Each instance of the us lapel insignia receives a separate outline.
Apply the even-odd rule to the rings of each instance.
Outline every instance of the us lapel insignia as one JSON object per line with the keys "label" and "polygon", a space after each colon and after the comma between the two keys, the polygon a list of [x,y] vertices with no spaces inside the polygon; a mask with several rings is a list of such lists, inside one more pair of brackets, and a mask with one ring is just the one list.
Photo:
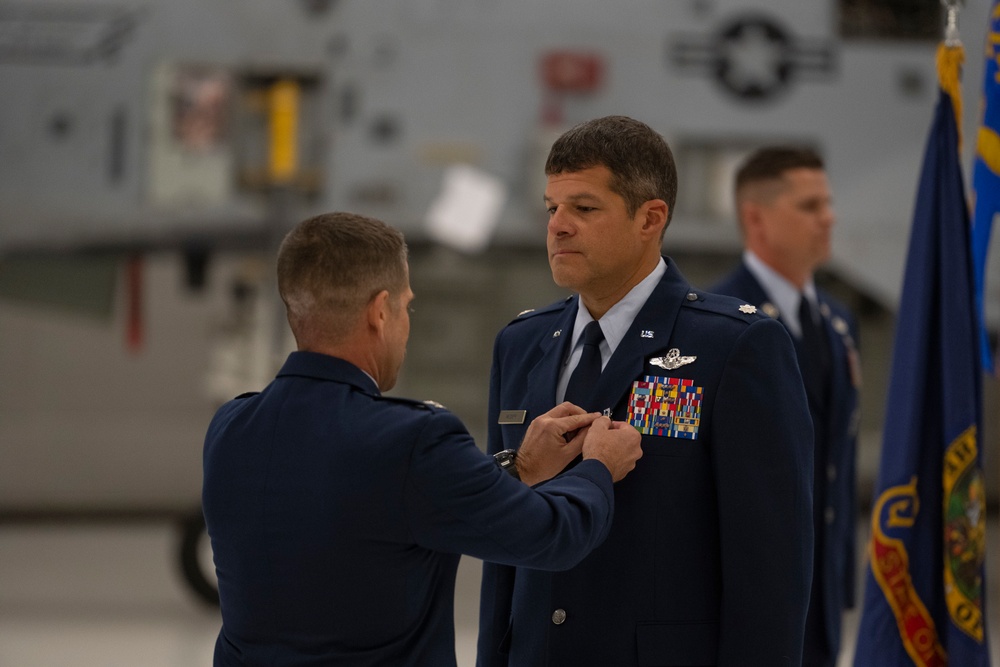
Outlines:
{"label": "us lapel insignia", "polygon": [[744,304],[739,307],[739,311],[745,314],[754,314],[757,312],[757,308],[750,304]]}
{"label": "us lapel insignia", "polygon": [[664,357],[654,357],[649,360],[649,364],[668,370],[674,370],[680,367],[694,362],[697,358],[696,356],[681,356],[680,352],[678,348],[671,348]]}
{"label": "us lapel insignia", "polygon": [[645,338],[649,339],[654,337],[654,332],[651,330],[642,330],[640,334],[642,338]]}

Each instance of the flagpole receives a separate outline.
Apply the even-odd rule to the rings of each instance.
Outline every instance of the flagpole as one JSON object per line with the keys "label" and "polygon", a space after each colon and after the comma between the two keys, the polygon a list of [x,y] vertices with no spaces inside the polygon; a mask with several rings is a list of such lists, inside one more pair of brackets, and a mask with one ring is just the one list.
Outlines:
{"label": "flagpole", "polygon": [[954,111],[955,123],[958,138],[957,145],[959,155],[961,154],[962,140],[962,122],[961,67],[964,62],[965,54],[958,27],[958,15],[960,11],[961,0],[940,0],[947,12],[943,39],[938,48],[937,63],[939,85],[950,97]]}
{"label": "flagpole", "polygon": [[962,46],[958,26],[958,19],[960,0],[941,0],[942,4],[946,7],[947,14],[944,38],[945,45],[949,47]]}

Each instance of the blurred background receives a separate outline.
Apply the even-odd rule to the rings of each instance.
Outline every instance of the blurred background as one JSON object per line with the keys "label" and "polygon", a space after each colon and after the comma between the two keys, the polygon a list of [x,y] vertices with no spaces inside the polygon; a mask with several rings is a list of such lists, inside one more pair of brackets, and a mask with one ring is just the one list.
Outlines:
{"label": "blurred background", "polygon": [[[286,0],[0,0],[0,568],[0,665],[208,665],[218,626],[211,562],[200,521],[201,445],[208,420],[223,400],[265,386],[292,346],[274,285],[273,257],[288,228],[316,212],[347,210],[373,215],[405,231],[411,250],[411,278],[416,297],[407,362],[394,394],[441,402],[461,417],[478,440],[484,438],[492,337],[520,312],[566,295],[551,282],[544,250],[543,161],[554,138],[577,122],[608,114],[633,115],[664,135],[677,157],[681,193],[663,248],[693,284],[704,288],[737,264],[741,247],[730,194],[735,165],[756,146],[778,142],[808,144],[824,155],[835,201],[834,253],[818,280],[853,310],[860,321],[864,384],[859,469],[862,545],[878,463],[895,320],[920,164],[937,94],[934,54],[945,24],[941,0],[629,0],[625,2],[496,0]],[[965,52],[963,131],[974,138],[979,119],[989,0],[967,0],[958,19]],[[996,381],[985,379],[984,469],[989,504],[991,607],[1000,608],[996,512],[1000,466]],[[459,664],[472,665],[479,564],[466,558],[459,573]],[[987,319],[993,342],[1000,323],[1000,277],[988,274]],[[968,183],[975,141],[962,143]]]}

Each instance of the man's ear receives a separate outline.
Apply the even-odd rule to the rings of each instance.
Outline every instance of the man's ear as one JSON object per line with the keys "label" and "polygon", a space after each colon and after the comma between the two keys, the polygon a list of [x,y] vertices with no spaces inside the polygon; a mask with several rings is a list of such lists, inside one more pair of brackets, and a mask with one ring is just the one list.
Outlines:
{"label": "man's ear", "polygon": [[751,235],[759,229],[761,221],[761,204],[753,199],[745,199],[739,202],[737,214],[745,235]]}
{"label": "man's ear", "polygon": [[641,206],[638,212],[642,221],[642,230],[643,236],[661,238],[663,229],[666,224],[669,208],[665,201],[661,199],[654,199],[646,202]]}
{"label": "man's ear", "polygon": [[366,309],[366,315],[369,328],[381,335],[384,330],[389,314],[390,307],[388,290],[382,290],[371,299]]}

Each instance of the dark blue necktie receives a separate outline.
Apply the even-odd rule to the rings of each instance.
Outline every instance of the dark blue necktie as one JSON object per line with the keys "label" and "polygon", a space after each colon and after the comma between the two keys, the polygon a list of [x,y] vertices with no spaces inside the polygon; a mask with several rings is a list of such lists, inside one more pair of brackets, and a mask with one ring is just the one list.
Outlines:
{"label": "dark blue necktie", "polygon": [[597,321],[591,321],[584,329],[582,337],[583,344],[581,357],[569,380],[565,395],[565,399],[586,410],[591,410],[590,402],[593,398],[597,383],[601,374],[602,364],[600,344],[604,337],[603,331]]}
{"label": "dark blue necktie", "polygon": [[800,326],[802,330],[800,367],[806,387],[825,405],[831,361],[831,353],[824,331],[815,320],[813,310],[808,299],[803,295],[800,300],[799,313]]}

